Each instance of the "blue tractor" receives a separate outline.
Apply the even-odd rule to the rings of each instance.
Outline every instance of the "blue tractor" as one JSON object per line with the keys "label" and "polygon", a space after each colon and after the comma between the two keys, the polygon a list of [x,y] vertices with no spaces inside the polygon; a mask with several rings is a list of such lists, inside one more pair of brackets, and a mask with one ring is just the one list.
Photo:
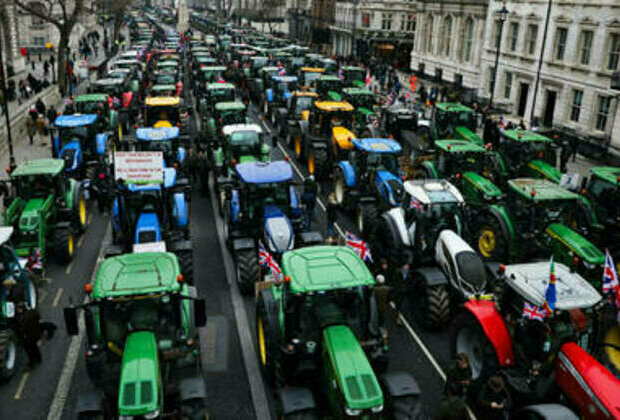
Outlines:
{"label": "blue tractor", "polygon": [[165,127],[151,128],[144,127],[136,129],[136,134],[135,151],[161,151],[163,155],[165,167],[174,167],[184,175],[187,152],[186,146],[188,141],[180,136],[180,131],[179,127]]}
{"label": "blue tractor", "polygon": [[271,75],[271,82],[265,93],[265,100],[263,106],[263,113],[266,119],[270,120],[271,124],[275,127],[277,120],[277,109],[280,108],[286,107],[287,101],[291,96],[297,84],[298,78],[294,76],[287,76]]}
{"label": "blue tractor", "polygon": [[277,261],[283,253],[296,247],[323,242],[321,235],[316,232],[302,232],[304,214],[301,206],[299,194],[293,181],[293,173],[290,164],[285,161],[274,161],[272,162],[248,162],[235,165],[235,181],[226,192],[224,204],[224,236],[231,247],[235,259],[238,285],[242,293],[249,294],[253,292],[255,283],[261,280],[261,273],[258,261],[258,241],[262,242],[266,249]]}
{"label": "blue tractor", "polygon": [[129,252],[158,251],[165,251],[172,252],[177,255],[183,274],[188,282],[193,282],[193,254],[192,243],[190,239],[190,205],[189,186],[186,179],[177,180],[177,172],[174,168],[166,167],[163,171],[163,182],[159,184],[137,184],[125,183],[121,180],[117,181],[116,192],[112,202],[112,215],[111,219],[113,238],[113,245],[108,251],[108,255],[116,255]]}
{"label": "blue tractor", "polygon": [[369,227],[374,222],[381,212],[393,207],[399,206],[403,190],[403,176],[400,168],[399,159],[402,149],[399,143],[390,139],[374,138],[352,139],[353,148],[348,160],[340,161],[335,168],[334,178],[334,193],[337,203],[345,210],[355,212],[357,226],[360,232],[365,233],[365,227]]}

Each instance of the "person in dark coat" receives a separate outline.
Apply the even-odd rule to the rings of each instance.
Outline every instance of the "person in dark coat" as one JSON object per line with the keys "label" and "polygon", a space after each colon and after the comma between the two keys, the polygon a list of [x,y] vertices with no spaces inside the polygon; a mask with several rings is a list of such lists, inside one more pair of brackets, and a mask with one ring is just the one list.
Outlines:
{"label": "person in dark coat", "polygon": [[333,191],[328,197],[327,212],[327,240],[331,243],[336,242],[335,229],[335,224],[337,221],[337,215],[338,207],[335,194]]}
{"label": "person in dark coat", "polygon": [[36,110],[39,114],[46,115],[46,109],[45,105],[41,99],[42,98],[38,98],[35,105]]}
{"label": "person in dark coat", "polygon": [[455,395],[465,398],[467,397],[467,393],[472,377],[472,372],[467,355],[463,353],[459,353],[455,362],[450,368],[447,373],[446,386],[446,392],[448,391],[448,387],[451,386],[450,390],[454,391]]}
{"label": "person in dark coat", "polygon": [[492,376],[487,381],[480,391],[477,401],[480,410],[481,418],[489,420],[500,420],[507,419],[512,404],[512,400],[510,394],[506,388],[503,379],[499,376]]}
{"label": "person in dark coat", "polygon": [[376,283],[373,289],[373,293],[377,306],[377,311],[379,319],[379,327],[385,327],[385,316],[389,309],[389,296],[392,288],[388,285],[386,283],[384,275],[380,274],[376,276]]}
{"label": "person in dark coat", "polygon": [[37,343],[41,336],[39,325],[40,317],[37,309],[27,310],[23,301],[16,304],[15,322],[14,329],[16,334],[21,341],[28,357],[28,365],[30,369],[41,362],[41,354]]}
{"label": "person in dark coat", "polygon": [[455,384],[447,381],[446,386],[446,391],[442,400],[434,417],[435,420],[465,420],[469,419],[465,402],[458,394],[458,389],[455,388]]}
{"label": "person in dark coat", "polygon": [[304,181],[304,189],[301,198],[302,203],[305,207],[305,212],[304,229],[309,230],[313,219],[315,214],[316,199],[318,192],[318,188],[313,175],[309,175]]}

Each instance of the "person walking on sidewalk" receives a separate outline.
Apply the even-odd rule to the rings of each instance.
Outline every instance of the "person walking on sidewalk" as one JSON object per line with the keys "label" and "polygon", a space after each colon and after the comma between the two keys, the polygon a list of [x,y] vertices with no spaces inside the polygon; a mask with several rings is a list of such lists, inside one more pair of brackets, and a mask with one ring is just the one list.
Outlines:
{"label": "person walking on sidewalk", "polygon": [[46,136],[47,126],[44,115],[43,114],[39,114],[36,121],[36,125],[39,142],[41,147],[46,146],[47,143],[45,141]]}
{"label": "person walking on sidewalk", "polygon": [[314,219],[316,199],[318,192],[318,187],[314,179],[314,175],[309,175],[304,181],[304,188],[302,196],[301,195],[302,202],[305,206],[305,212],[304,229],[309,230],[313,219]]}
{"label": "person walking on sidewalk", "polygon": [[37,113],[39,114],[46,115],[46,109],[45,105],[41,99],[42,98],[38,98],[35,105]]}
{"label": "person walking on sidewalk", "polygon": [[26,128],[27,134],[29,138],[29,144],[32,145],[33,143],[34,136],[36,132],[36,123],[35,116],[34,118],[30,112],[29,112],[28,116],[26,119]]}
{"label": "person walking on sidewalk", "polygon": [[54,105],[51,105],[48,109],[46,116],[47,116],[48,122],[48,127],[51,127],[54,123],[57,116],[57,110],[56,110]]}
{"label": "person walking on sidewalk", "polygon": [[338,211],[338,207],[335,194],[333,191],[328,197],[327,214],[327,239],[328,243],[334,243],[338,241],[335,234],[335,225],[337,221]]}

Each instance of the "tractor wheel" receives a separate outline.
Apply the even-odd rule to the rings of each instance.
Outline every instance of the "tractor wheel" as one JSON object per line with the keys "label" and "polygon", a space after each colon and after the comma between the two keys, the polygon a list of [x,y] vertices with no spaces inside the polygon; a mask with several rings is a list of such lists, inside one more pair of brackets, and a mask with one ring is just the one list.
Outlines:
{"label": "tractor wheel", "polygon": [[182,273],[186,281],[189,285],[193,285],[194,281],[193,277],[194,271],[193,254],[192,250],[181,250],[176,252],[180,267]]}
{"label": "tractor wheel", "polygon": [[360,233],[363,237],[366,237],[368,233],[372,231],[373,227],[377,222],[379,215],[377,208],[373,205],[364,204],[360,204],[357,208],[356,215],[356,221],[358,229]]}
{"label": "tractor wheel", "polygon": [[182,402],[181,411],[181,420],[203,420],[208,419],[207,408],[206,410],[205,400],[198,398]]}
{"label": "tractor wheel", "polygon": [[17,365],[17,341],[12,329],[5,329],[0,331],[0,382],[6,382],[15,374]]}
{"label": "tractor wheel", "polygon": [[[425,329],[438,329],[448,324],[450,313],[450,301],[448,291],[445,284],[430,286],[425,284],[421,284],[421,288],[413,293],[418,296],[418,302],[414,303],[416,317]],[[423,283],[421,281],[417,284]]]}
{"label": "tractor wheel", "polygon": [[314,174],[318,179],[325,179],[327,174],[328,166],[328,157],[326,149],[311,149],[307,160],[307,164],[308,170],[310,174]]}
{"label": "tractor wheel", "polygon": [[602,346],[602,361],[616,376],[620,371],[620,325],[615,325],[605,331]]}
{"label": "tractor wheel", "polygon": [[241,293],[245,295],[250,295],[254,289],[254,284],[260,280],[260,267],[258,263],[258,259],[255,249],[247,249],[245,250],[241,250],[236,253],[237,282]]}
{"label": "tractor wheel", "polygon": [[292,147],[295,157],[299,160],[303,156],[303,152],[302,141],[301,133],[298,132],[293,136],[292,141]]}
{"label": "tractor wheel", "polygon": [[264,302],[261,299],[256,309],[256,322],[255,327],[259,364],[263,376],[270,385],[275,384],[277,375],[276,371],[277,365],[276,361],[278,348],[277,343],[278,334],[275,330],[276,326],[270,322]]}
{"label": "tractor wheel", "polygon": [[26,296],[25,297],[26,301],[26,305],[28,309],[36,309],[38,305],[38,293],[37,286],[35,282],[32,277],[32,275],[28,270],[23,274],[26,282],[25,289]]}
{"label": "tractor wheel", "polygon": [[500,225],[498,221],[491,217],[487,217],[487,220],[482,220],[480,227],[477,231],[474,241],[477,245],[477,251],[485,260],[489,260],[501,262],[508,262],[509,258],[508,238],[505,237]]}
{"label": "tractor wheel", "polygon": [[477,320],[469,312],[464,312],[456,318],[451,328],[450,335],[450,347],[452,358],[461,353],[467,355],[472,371],[472,379],[484,381],[491,375],[498,371],[499,365],[495,351],[491,343],[485,334]]}
{"label": "tractor wheel", "polygon": [[340,207],[344,206],[346,194],[346,181],[342,170],[337,169],[334,177],[334,193],[336,202]]}
{"label": "tractor wheel", "polygon": [[317,413],[315,409],[309,409],[307,410],[294,412],[286,415],[283,415],[282,418],[286,420],[317,420],[320,418]]}
{"label": "tractor wheel", "polygon": [[88,220],[89,222],[88,213],[88,204],[85,197],[84,192],[80,191],[79,196],[78,195],[77,200],[74,204],[74,209],[78,228],[81,233],[85,232],[88,226]]}
{"label": "tractor wheel", "polygon": [[54,250],[59,261],[65,264],[69,262],[74,258],[75,254],[76,240],[74,231],[70,228],[62,228],[54,231],[53,237],[55,238]]}
{"label": "tractor wheel", "polygon": [[366,235],[370,244],[374,260],[377,261],[381,258],[385,258],[393,267],[400,267],[404,262],[404,254],[398,239],[393,234],[387,221],[382,217],[378,217],[375,223],[366,229]]}

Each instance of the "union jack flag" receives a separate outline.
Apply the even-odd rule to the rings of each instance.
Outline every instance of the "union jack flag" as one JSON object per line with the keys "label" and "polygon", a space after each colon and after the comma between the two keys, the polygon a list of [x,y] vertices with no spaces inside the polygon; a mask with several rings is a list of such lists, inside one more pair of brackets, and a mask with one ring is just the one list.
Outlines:
{"label": "union jack flag", "polygon": [[33,250],[27,259],[27,265],[26,265],[28,269],[34,272],[38,271],[42,271],[44,268],[44,266],[40,251],[41,250],[37,248],[36,250]]}
{"label": "union jack flag", "polygon": [[342,80],[344,80],[344,73],[342,67],[339,67],[338,73],[338,77]]}
{"label": "union jack flag", "polygon": [[423,210],[423,206],[422,202],[415,197],[411,197],[409,205],[410,210],[411,209],[415,209],[419,211],[421,211]]}
{"label": "union jack flag", "polygon": [[346,246],[350,248],[365,262],[373,262],[372,256],[370,250],[364,241],[355,235],[350,232],[346,232],[345,236],[346,242]]}
{"label": "union jack flag", "polygon": [[281,76],[285,76],[286,74],[286,69],[284,67],[280,66],[278,70],[278,75]]}
{"label": "union jack flag", "polygon": [[366,89],[370,89],[372,80],[371,81],[371,77],[370,70],[367,70],[365,78],[365,87]]}
{"label": "union jack flag", "polygon": [[267,250],[261,241],[259,241],[259,264],[263,269],[267,269],[270,271],[276,282],[280,282],[282,279],[282,271],[280,267],[276,261],[273,257]]}
{"label": "union jack flag", "polygon": [[550,275],[549,283],[546,290],[545,295],[545,300],[543,304],[544,309],[549,313],[555,310],[556,304],[556,281],[555,264],[552,256],[551,258]]}
{"label": "union jack flag", "polygon": [[[610,303],[620,310],[620,284],[618,278],[618,274],[612,258],[608,250],[606,250],[606,256],[604,269],[602,286],[603,294],[608,295],[610,300]],[[620,311],[618,315],[620,323]]]}
{"label": "union jack flag", "polygon": [[396,94],[393,88],[388,95],[387,98],[387,103],[386,101],[387,106],[390,106],[395,102],[396,98]]}
{"label": "union jack flag", "polygon": [[547,311],[543,306],[542,308],[524,301],[523,313],[522,315],[524,319],[534,320],[539,321],[543,321],[548,315]]}

